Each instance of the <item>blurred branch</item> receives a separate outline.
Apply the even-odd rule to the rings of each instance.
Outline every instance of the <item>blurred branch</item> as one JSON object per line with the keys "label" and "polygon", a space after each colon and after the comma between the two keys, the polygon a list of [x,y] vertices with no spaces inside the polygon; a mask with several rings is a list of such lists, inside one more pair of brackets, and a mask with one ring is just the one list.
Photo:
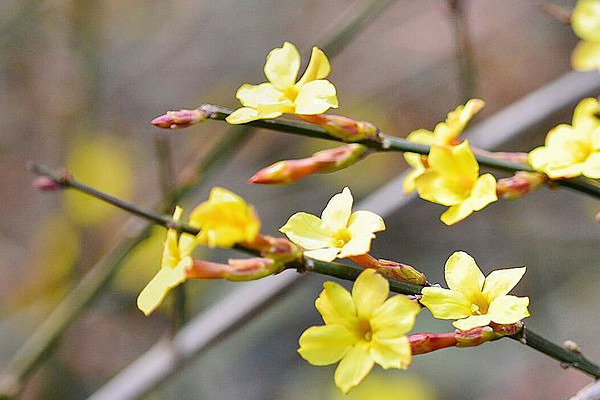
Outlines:
{"label": "blurred branch", "polygon": [[[254,120],[245,125],[303,136],[341,142],[342,140],[331,136],[322,128],[315,125],[282,119]],[[381,141],[365,140],[357,142],[378,151],[385,152],[409,152],[425,155],[429,154],[430,146],[412,142],[402,138],[381,133]],[[480,152],[475,155],[479,164],[495,169],[512,172],[521,171],[535,172],[531,166],[505,159],[505,157],[494,157]],[[574,189],[600,199],[600,182],[584,177],[576,177],[578,178],[551,180],[560,185]],[[226,117],[230,115],[232,111],[223,107],[212,105],[202,105],[197,109],[204,113],[207,119],[219,120],[224,121]]]}
{"label": "blurred branch", "polygon": [[569,9],[556,4],[541,0],[533,0],[534,5],[540,10],[549,16],[561,23],[565,25],[570,25],[571,21],[572,10]]}
{"label": "blurred branch", "polygon": [[588,385],[582,389],[572,397],[568,400],[600,400],[600,381],[598,381],[589,385]]}
{"label": "blurred branch", "polygon": [[460,103],[464,103],[469,99],[475,97],[475,93],[477,86],[477,70],[473,51],[473,47],[466,15],[465,14],[466,2],[463,0],[448,0],[448,5],[450,9],[454,38],[456,57],[458,65],[460,92]]}
{"label": "blurred branch", "polygon": [[[46,355],[51,352],[53,347],[67,328],[101,292],[109,284],[129,253],[149,236],[152,225],[148,224],[132,237],[124,238],[116,245],[96,264],[38,328],[17,352],[0,375],[0,399],[14,397],[22,390],[24,382]],[[251,135],[251,127],[232,127],[223,138],[219,140],[205,157],[196,161],[184,170],[180,185],[168,196],[168,201],[160,207],[166,213],[172,212],[173,207],[194,190],[203,184],[209,174],[228,162],[231,157]],[[372,18],[375,14],[384,10],[385,6],[393,1],[365,0],[362,4],[367,5],[362,8],[346,22],[336,26],[334,31],[320,46],[325,49],[329,49],[329,54],[332,58],[359,32],[362,25],[360,21],[365,18]],[[368,6],[373,3],[379,6]]]}

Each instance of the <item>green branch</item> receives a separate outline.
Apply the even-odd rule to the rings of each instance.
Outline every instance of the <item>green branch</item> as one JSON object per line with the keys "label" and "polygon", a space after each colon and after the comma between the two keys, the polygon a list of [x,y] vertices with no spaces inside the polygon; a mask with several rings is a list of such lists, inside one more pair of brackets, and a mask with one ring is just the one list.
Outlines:
{"label": "green branch", "polygon": [[[344,141],[330,135],[321,127],[307,123],[278,119],[252,121],[244,125],[308,137],[340,142]],[[367,140],[358,142],[376,151],[385,152],[407,152],[428,155],[431,146],[412,142],[402,138],[381,133],[381,141]],[[494,169],[509,172],[525,171],[534,172],[536,171],[529,165],[482,154],[476,154],[475,156],[479,164]],[[551,180],[557,184],[579,191],[600,199],[600,182],[584,177],[576,177],[578,178]],[[224,121],[226,117],[230,115],[232,111],[223,107],[206,104],[198,108],[209,119]]]}

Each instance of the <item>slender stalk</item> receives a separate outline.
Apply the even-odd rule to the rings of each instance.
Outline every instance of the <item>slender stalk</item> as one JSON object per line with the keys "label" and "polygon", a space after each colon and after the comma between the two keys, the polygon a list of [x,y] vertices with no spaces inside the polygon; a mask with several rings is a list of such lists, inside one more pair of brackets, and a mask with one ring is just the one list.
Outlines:
{"label": "slender stalk", "polygon": [[462,0],[448,0],[448,4],[451,12],[451,18],[454,37],[456,56],[458,66],[460,90],[461,96],[460,103],[464,102],[474,97],[477,85],[477,72],[469,29],[465,12],[466,3]]}
{"label": "slender stalk", "polygon": [[[11,360],[0,376],[0,399],[4,397],[9,398],[16,396],[22,389],[23,383],[41,361],[52,349],[66,329],[111,281],[128,254],[150,234],[151,224],[147,224],[136,236],[124,239],[97,263],[77,286],[67,296],[25,343]],[[168,201],[159,207],[165,213],[171,212],[174,206],[195,189],[202,185],[210,173],[226,163],[230,158],[251,136],[251,126],[241,126],[230,129],[224,137],[217,142],[207,155],[191,164],[184,172],[181,185],[168,196]],[[335,26],[325,40],[319,42],[322,48],[327,50],[332,58],[365,26],[360,22],[366,18],[372,18],[385,9],[385,5],[391,4],[394,0],[365,0],[360,11]]]}
{"label": "slender stalk", "polygon": [[[579,369],[595,377],[600,379],[600,367],[579,354],[562,347],[523,327],[521,331],[510,337],[563,363],[564,365]],[[293,262],[292,268],[296,268],[299,272],[307,271],[351,281],[354,281],[363,270],[359,267],[340,263],[326,262],[310,259],[304,259],[302,266],[297,268],[297,261]],[[390,284],[390,291],[406,295],[420,295],[423,286],[386,277]],[[54,177],[67,188],[71,188],[82,191],[84,187],[87,194],[91,188],[77,182],[77,185],[64,184],[64,175],[45,167],[43,176]],[[118,207],[125,202],[93,189],[90,191],[95,194],[101,194],[98,198]],[[147,211],[139,210],[133,214],[147,218],[151,221],[168,227],[170,222],[163,222]],[[181,224],[177,229],[187,233],[191,227]],[[236,249],[247,252],[249,251],[241,246],[236,246]],[[137,207],[128,203],[128,209]]]}
{"label": "slender stalk", "polygon": [[[329,135],[323,128],[310,124],[282,119],[275,119],[271,120],[259,120],[250,122],[246,125],[280,132],[333,141],[342,142],[342,140]],[[358,142],[376,151],[387,152],[407,152],[425,155],[429,154],[430,146],[418,143],[411,142],[406,139],[381,133],[381,141],[367,140]],[[536,172],[530,165],[508,160],[504,157],[495,157],[481,152],[475,156],[479,164],[490,168],[510,172],[523,171]],[[557,184],[570,188],[600,199],[600,182],[585,177],[576,177],[578,178],[551,180]],[[206,113],[206,118],[223,121],[232,111],[223,107],[206,104],[198,108]]]}

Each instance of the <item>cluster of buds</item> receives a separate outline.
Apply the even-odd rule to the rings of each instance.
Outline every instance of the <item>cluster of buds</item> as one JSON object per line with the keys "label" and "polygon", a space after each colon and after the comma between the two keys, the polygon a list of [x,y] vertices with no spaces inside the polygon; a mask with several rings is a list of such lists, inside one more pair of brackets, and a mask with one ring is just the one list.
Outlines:
{"label": "cluster of buds", "polygon": [[425,275],[410,265],[383,259],[377,259],[367,253],[362,255],[349,257],[352,261],[365,268],[370,268],[375,270],[383,276],[387,278],[396,279],[420,285],[424,285],[427,284],[427,279]]}
{"label": "cluster of buds", "polygon": [[191,110],[184,109],[176,111],[168,111],[167,113],[156,118],[151,121],[152,124],[158,127],[168,129],[181,129],[205,121],[207,118],[207,111],[199,108]]}
{"label": "cluster of buds", "polygon": [[547,182],[548,178],[545,174],[541,173],[521,171],[518,171],[511,177],[498,180],[496,191],[499,198],[511,200],[520,198],[540,188],[543,184]]}
{"label": "cluster of buds", "polygon": [[331,136],[342,140],[346,142],[354,142],[366,140],[381,142],[380,131],[374,124],[369,122],[356,120],[345,116],[320,114],[321,115],[295,115],[298,117],[310,123],[317,125],[322,128]]}
{"label": "cluster of buds", "polygon": [[299,180],[307,176],[318,173],[330,173],[344,169],[362,159],[368,154],[366,147],[358,144],[350,144],[334,148],[320,151],[307,158],[292,160],[288,160],[280,161],[260,170],[249,179],[249,183],[262,184],[288,184]]}

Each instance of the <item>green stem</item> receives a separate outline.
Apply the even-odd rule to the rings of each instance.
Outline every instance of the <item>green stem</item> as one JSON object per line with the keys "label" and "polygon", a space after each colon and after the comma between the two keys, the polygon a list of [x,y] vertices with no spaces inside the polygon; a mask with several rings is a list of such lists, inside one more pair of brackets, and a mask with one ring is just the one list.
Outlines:
{"label": "green stem", "polygon": [[[343,142],[342,140],[329,135],[323,128],[311,124],[281,119],[274,119],[270,120],[257,120],[245,124],[249,126],[308,137],[323,139],[332,141]],[[412,142],[402,138],[381,133],[381,141],[367,140],[358,142],[376,151],[385,152],[407,152],[428,155],[431,146]],[[476,154],[475,156],[479,164],[490,168],[510,172],[525,171],[534,172],[536,171],[529,165],[491,156],[484,154]],[[579,191],[600,199],[600,182],[582,177],[578,178],[551,180],[557,184]],[[231,114],[232,110],[218,106],[206,104],[197,108],[205,112],[206,118],[223,121]]]}

